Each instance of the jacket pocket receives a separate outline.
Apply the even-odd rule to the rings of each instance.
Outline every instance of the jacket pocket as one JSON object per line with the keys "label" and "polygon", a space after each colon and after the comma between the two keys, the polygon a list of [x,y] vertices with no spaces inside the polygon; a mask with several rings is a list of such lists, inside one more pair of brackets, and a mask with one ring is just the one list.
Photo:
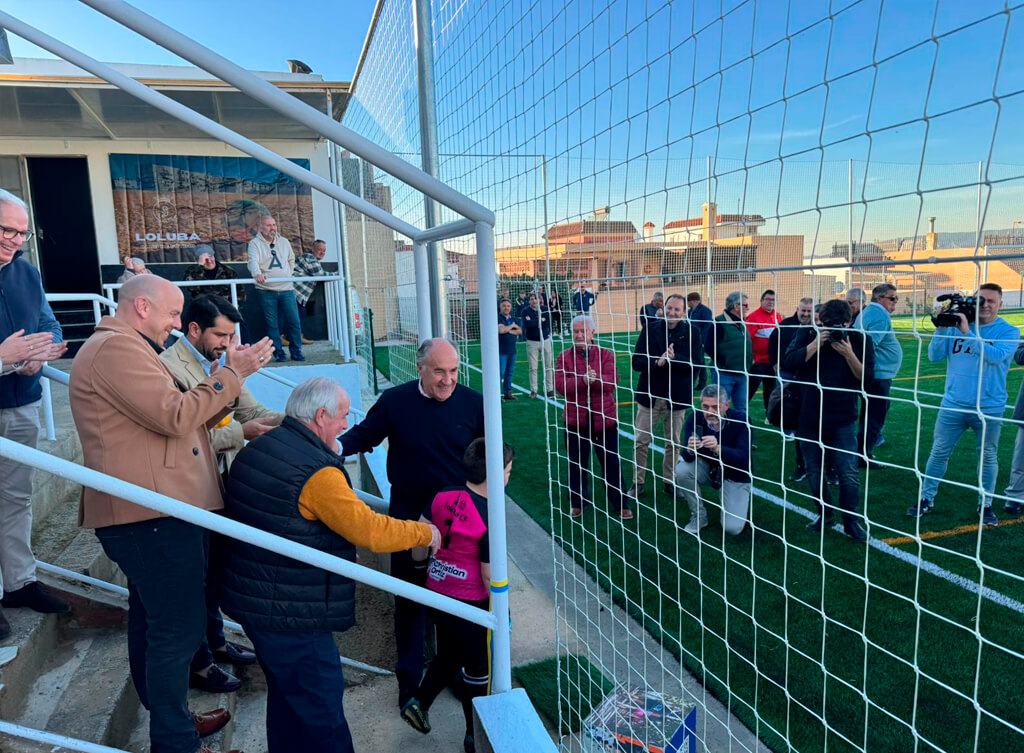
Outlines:
{"label": "jacket pocket", "polygon": [[177,440],[171,437],[165,437],[165,449],[164,466],[167,468],[176,468],[176,460]]}

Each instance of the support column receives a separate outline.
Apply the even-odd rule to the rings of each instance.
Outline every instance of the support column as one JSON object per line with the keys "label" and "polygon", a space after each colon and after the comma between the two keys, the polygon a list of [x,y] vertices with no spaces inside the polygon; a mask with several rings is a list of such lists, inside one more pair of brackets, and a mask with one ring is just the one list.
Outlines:
{"label": "support column", "polygon": [[418,341],[421,343],[433,337],[433,331],[431,317],[432,310],[428,269],[427,248],[425,244],[419,243],[414,243],[413,248],[418,327]]}
{"label": "support column", "polygon": [[508,692],[511,688],[511,671],[509,621],[507,544],[505,506],[502,416],[498,345],[497,319],[492,313],[497,310],[497,284],[493,227],[478,221],[476,229],[477,263],[478,267],[482,370],[485,428],[487,478],[488,482],[488,525],[491,571],[491,608],[496,620],[493,636],[491,677],[492,693]]}

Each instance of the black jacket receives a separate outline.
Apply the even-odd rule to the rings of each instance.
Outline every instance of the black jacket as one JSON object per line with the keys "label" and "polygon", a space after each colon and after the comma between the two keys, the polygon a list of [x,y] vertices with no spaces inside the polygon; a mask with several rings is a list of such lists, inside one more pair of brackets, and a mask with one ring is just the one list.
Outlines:
{"label": "black jacket", "polygon": [[789,346],[793,339],[800,330],[801,325],[799,317],[795,314],[781,320],[779,326],[773,328],[769,341],[768,351],[770,364],[774,367],[778,366],[782,370],[780,362],[787,352]]}
{"label": "black jacket", "polygon": [[[217,540],[215,563],[222,609],[243,624],[266,630],[343,631],[355,625],[355,585],[353,580],[234,539],[223,537]],[[225,496],[225,514],[234,520],[354,562],[357,547],[320,522],[303,518],[298,503],[301,491],[311,476],[329,465],[344,470],[342,459],[304,426],[289,417],[280,426],[243,447],[231,465]]]}
{"label": "black jacket", "polygon": [[[674,409],[684,409],[692,404],[693,374],[693,364],[702,357],[696,337],[691,337],[691,328],[688,320],[682,320],[673,328],[669,328],[666,319],[651,319],[640,332],[632,358],[632,368],[641,374],[635,390],[636,402],[646,407],[651,407],[651,398],[668,400]],[[674,356],[661,367],[656,363],[667,350],[669,343],[673,344]]]}
{"label": "black jacket", "polygon": [[750,427],[745,413],[731,407],[722,418],[720,433],[713,430],[705,420],[703,412],[697,409],[687,415],[681,439],[682,446],[681,455],[689,463],[694,462],[695,454],[687,448],[690,438],[697,432],[702,436],[716,435],[721,449],[720,454],[715,454],[705,449],[697,452],[699,456],[714,465],[721,463],[723,479],[743,483],[751,482],[751,444]]}
{"label": "black jacket", "polygon": [[[800,387],[799,434],[804,437],[815,439],[828,435],[830,429],[846,426],[857,421],[859,414],[859,399],[862,389],[862,380],[854,376],[844,358],[828,344],[823,345],[809,361],[806,357],[807,347],[818,335],[818,331],[810,326],[799,329],[783,358],[782,366],[787,372],[795,374]],[[862,363],[864,376],[872,374],[874,369],[873,341],[859,331],[847,328],[846,332],[855,353]]]}

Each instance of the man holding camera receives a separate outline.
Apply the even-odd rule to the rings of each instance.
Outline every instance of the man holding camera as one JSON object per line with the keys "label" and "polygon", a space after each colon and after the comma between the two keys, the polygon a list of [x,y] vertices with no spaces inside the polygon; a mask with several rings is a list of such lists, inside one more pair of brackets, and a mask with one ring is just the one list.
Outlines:
{"label": "man holding camera", "polygon": [[710,486],[715,489],[721,489],[721,524],[726,534],[735,535],[741,533],[747,521],[751,496],[751,451],[750,428],[744,413],[732,407],[728,391],[720,385],[710,384],[703,389],[700,396],[700,410],[694,410],[687,416],[680,459],[675,471],[676,483],[689,505],[691,517],[684,530],[695,534],[708,525],[707,513],[700,497],[700,486]]}
{"label": "man holding camera", "polygon": [[818,498],[819,516],[807,529],[818,533],[833,524],[835,518],[831,492],[822,475],[825,452],[829,449],[838,475],[839,499],[844,533],[855,541],[866,541],[868,535],[858,521],[859,487],[857,423],[859,412],[858,399],[865,378],[874,372],[874,354],[871,339],[860,332],[849,329],[853,318],[849,304],[845,300],[833,299],[824,304],[820,312],[821,328],[804,328],[794,337],[782,362],[782,368],[795,375],[800,386],[801,402],[797,433],[801,442],[812,494]]}
{"label": "man holding camera", "polygon": [[[1019,342],[1019,330],[997,315],[1002,303],[1002,288],[993,282],[981,285],[976,297],[976,312],[965,299],[956,300],[941,314],[933,318],[937,328],[928,348],[929,361],[936,362],[948,359],[945,388],[934,430],[934,441],[927,463],[919,502],[907,510],[908,517],[920,517],[932,511],[940,480],[944,477],[949,458],[962,434],[969,428],[975,432],[977,453],[981,460],[983,493],[979,509],[982,524],[989,526],[998,526],[998,519],[990,507],[998,471],[998,444],[1007,397],[1006,383],[1009,366]],[[957,326],[945,326],[954,320]]]}

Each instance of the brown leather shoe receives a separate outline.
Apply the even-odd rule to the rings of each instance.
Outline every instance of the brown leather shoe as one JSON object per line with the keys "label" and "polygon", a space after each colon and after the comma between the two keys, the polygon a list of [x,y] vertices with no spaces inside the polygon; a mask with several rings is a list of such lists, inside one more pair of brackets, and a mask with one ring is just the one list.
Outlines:
{"label": "brown leather shoe", "polygon": [[196,730],[200,738],[205,738],[217,732],[226,726],[231,717],[230,712],[224,708],[218,708],[202,713],[193,713],[192,715]]}
{"label": "brown leather shoe", "polygon": [[314,343],[314,341],[309,339],[307,339],[303,334],[302,339],[302,344],[305,345],[309,345]]}

